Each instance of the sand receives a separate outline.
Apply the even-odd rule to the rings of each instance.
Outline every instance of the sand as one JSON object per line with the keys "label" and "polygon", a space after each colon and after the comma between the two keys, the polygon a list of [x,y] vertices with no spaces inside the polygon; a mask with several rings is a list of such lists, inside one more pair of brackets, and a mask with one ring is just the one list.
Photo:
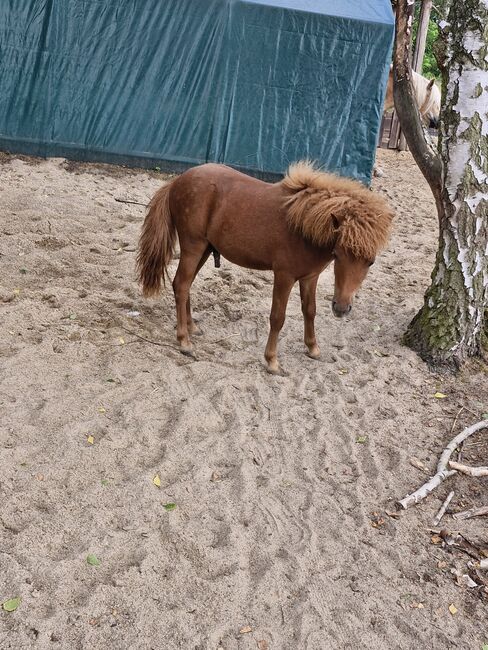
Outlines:
{"label": "sand", "polygon": [[[395,516],[395,501],[420,485],[429,476],[409,463],[411,456],[420,459],[431,473],[444,444],[462,427],[475,422],[488,410],[487,366],[473,362],[456,378],[435,375],[402,341],[402,333],[420,305],[433,266],[437,233],[435,208],[428,188],[409,154],[379,150],[379,162],[386,175],[373,184],[394,206],[397,216],[391,244],[373,266],[348,320],[337,320],[331,314],[332,273],[326,272],[319,283],[317,332],[323,355],[319,363],[304,356],[298,289],[293,291],[280,344],[280,360],[289,375],[277,378],[266,373],[263,361],[272,286],[271,274],[240,269],[224,261],[218,271],[209,260],[194,285],[192,297],[204,334],[195,341],[197,361],[176,351],[174,302],[170,290],[157,300],[143,300],[134,277],[135,250],[145,207],[116,202],[116,197],[146,203],[165,178],[159,174],[107,166],[3,157],[0,166],[0,602],[20,595],[22,600],[16,612],[0,611],[0,649],[89,649],[288,650],[480,648],[488,641],[487,608],[480,590],[457,585],[450,568],[467,566],[468,556],[450,553],[431,541],[431,521],[449,490],[455,489],[452,510],[488,503],[487,479],[452,478],[419,506]],[[442,524],[475,540],[486,536],[486,517],[455,523],[449,513]],[[481,433],[467,454],[476,456]],[[99,566],[89,565],[87,555],[95,554]]]}

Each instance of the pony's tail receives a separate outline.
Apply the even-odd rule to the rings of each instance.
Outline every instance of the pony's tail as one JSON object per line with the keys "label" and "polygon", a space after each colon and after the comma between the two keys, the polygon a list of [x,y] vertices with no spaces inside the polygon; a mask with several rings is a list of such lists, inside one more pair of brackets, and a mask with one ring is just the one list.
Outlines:
{"label": "pony's tail", "polygon": [[167,273],[167,268],[173,256],[175,247],[176,231],[169,207],[169,196],[172,183],[168,183],[156,192],[149,205],[149,209],[144,221],[139,241],[139,250],[137,258],[137,266],[138,278],[142,286],[143,294],[147,296],[155,296],[160,292],[162,279],[164,286]]}

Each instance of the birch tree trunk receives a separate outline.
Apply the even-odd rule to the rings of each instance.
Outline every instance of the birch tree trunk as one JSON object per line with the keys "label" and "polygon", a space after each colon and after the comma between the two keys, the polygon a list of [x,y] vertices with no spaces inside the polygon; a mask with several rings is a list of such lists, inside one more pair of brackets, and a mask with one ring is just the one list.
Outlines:
{"label": "birch tree trunk", "polygon": [[[488,0],[452,0],[447,23],[441,24],[444,41],[443,96],[439,142],[439,151],[442,162],[439,183],[436,182],[437,171],[432,177],[432,165],[438,166],[430,160],[430,169],[422,170],[422,159],[417,161],[433,190],[439,215],[439,246],[431,285],[425,295],[423,307],[410,324],[404,341],[433,366],[445,366],[457,369],[467,357],[481,354],[484,325],[488,306]],[[406,23],[413,0],[398,0],[405,9]],[[402,12],[398,6],[398,18]]]}

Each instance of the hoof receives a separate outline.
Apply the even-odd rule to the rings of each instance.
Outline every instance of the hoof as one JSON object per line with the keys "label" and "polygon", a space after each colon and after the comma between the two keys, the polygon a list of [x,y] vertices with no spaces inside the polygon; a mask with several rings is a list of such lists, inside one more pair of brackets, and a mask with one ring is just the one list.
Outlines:
{"label": "hoof", "polygon": [[268,373],[277,376],[287,376],[288,374],[280,365],[276,360],[275,362],[269,363],[267,364],[266,369]]}
{"label": "hoof", "polygon": [[191,358],[195,359],[196,357],[192,347],[184,346],[186,347],[180,346],[180,352],[184,355]]}
{"label": "hoof", "polygon": [[190,332],[191,337],[192,336],[202,336],[203,334],[203,330],[197,325],[195,323]]}
{"label": "hoof", "polygon": [[316,347],[313,348],[306,351],[306,355],[312,359],[316,360],[320,360],[321,352],[317,345]]}

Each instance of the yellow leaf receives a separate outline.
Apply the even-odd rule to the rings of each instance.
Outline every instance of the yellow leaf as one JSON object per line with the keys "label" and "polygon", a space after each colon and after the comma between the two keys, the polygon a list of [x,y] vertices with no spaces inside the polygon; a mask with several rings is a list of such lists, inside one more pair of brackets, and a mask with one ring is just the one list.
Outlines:
{"label": "yellow leaf", "polygon": [[153,479],[153,483],[158,487],[162,486],[161,485],[161,480],[159,476],[159,474],[156,474]]}
{"label": "yellow leaf", "polygon": [[455,604],[451,604],[450,606],[449,604],[449,610],[452,615],[454,615],[456,614],[458,610],[457,609],[454,605]]}
{"label": "yellow leaf", "polygon": [[90,434],[87,438],[87,442],[92,445],[94,444],[94,437],[91,435]]}
{"label": "yellow leaf", "polygon": [[251,632],[252,631],[252,627],[250,626],[246,626],[242,628],[239,631],[240,634],[246,634]]}
{"label": "yellow leaf", "polygon": [[106,409],[102,406],[98,407],[98,412],[104,414],[102,413],[106,413]]}
{"label": "yellow leaf", "polygon": [[16,288],[13,291],[13,293],[17,295],[20,294],[20,289]]}
{"label": "yellow leaf", "polygon": [[447,397],[446,395],[440,392],[436,392],[434,395],[434,397],[439,399],[443,399]]}
{"label": "yellow leaf", "polygon": [[122,345],[125,344],[125,341],[123,337],[119,337],[119,341]]}

